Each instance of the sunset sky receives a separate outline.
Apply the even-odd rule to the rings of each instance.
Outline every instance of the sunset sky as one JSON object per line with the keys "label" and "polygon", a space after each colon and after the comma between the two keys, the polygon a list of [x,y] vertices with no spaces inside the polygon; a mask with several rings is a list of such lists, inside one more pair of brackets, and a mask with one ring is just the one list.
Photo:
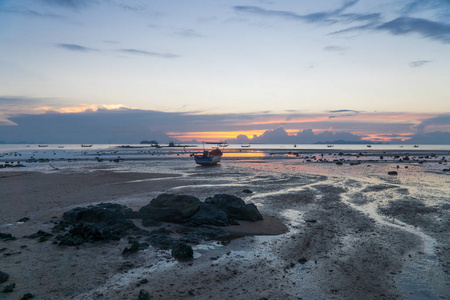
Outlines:
{"label": "sunset sky", "polygon": [[0,141],[57,142],[83,142],[83,136],[89,136],[95,143],[95,136],[109,136],[101,142],[137,142],[142,139],[173,138],[184,140],[232,139],[238,135],[261,138],[264,132],[276,134],[280,127],[289,135],[295,135],[302,130],[324,138],[344,137],[378,141],[398,141],[429,134],[432,142],[437,130],[442,133],[435,143],[442,143],[447,136],[450,144],[450,2],[446,0],[351,1],[333,0],[314,1],[224,0],[204,1],[178,0],[0,0]]}

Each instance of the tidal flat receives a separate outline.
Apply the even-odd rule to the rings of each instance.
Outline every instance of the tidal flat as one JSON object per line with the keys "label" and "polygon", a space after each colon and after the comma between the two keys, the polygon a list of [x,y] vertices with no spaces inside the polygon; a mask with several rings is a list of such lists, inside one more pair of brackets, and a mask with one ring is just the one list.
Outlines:
{"label": "tidal flat", "polygon": [[[0,233],[10,234],[16,238],[0,240],[1,271],[9,275],[8,281],[0,284],[1,299],[19,299],[29,292],[36,299],[137,299],[141,289],[154,299],[302,299],[446,299],[450,293],[450,177],[443,164],[431,163],[365,162],[357,165],[311,162],[289,159],[262,159],[256,158],[225,160],[216,167],[198,167],[187,157],[178,159],[159,158],[145,161],[59,163],[29,165],[25,168],[6,170],[0,172]],[[246,236],[222,241],[207,241],[193,245],[194,259],[187,262],[176,261],[168,251],[150,247],[125,256],[121,254],[129,244],[127,238],[110,242],[85,243],[77,247],[60,246],[52,243],[52,238],[41,242],[23,237],[41,231],[49,232],[65,211],[78,207],[107,202],[120,204],[136,210],[161,193],[193,195],[203,201],[208,197],[224,193],[238,196],[248,203],[254,203],[266,220],[229,226],[230,232],[241,232]],[[13,292],[1,293],[4,287],[14,283]],[[25,222],[16,222],[25,217],[30,219]],[[395,169],[397,176],[387,175]]]}

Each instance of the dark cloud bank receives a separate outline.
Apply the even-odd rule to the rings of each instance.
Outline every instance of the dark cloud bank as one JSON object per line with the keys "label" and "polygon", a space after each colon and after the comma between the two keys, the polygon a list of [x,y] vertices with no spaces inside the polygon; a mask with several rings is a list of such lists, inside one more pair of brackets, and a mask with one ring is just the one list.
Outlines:
{"label": "dark cloud bank", "polygon": [[[261,120],[263,114],[253,115],[235,114],[213,115],[202,114],[172,113],[145,110],[127,109],[123,108],[114,110],[99,109],[98,111],[88,111],[81,113],[66,113],[48,112],[40,115],[24,114],[8,117],[16,126],[0,126],[0,141],[8,143],[89,143],[124,144],[137,143],[143,139],[156,140],[163,144],[173,139],[167,134],[171,132],[229,131],[258,129],[257,125],[235,125],[244,121]],[[229,142],[246,143],[303,143],[307,144],[316,143],[366,143],[361,137],[348,132],[333,132],[327,131],[316,133],[309,129],[299,130],[295,135],[290,135],[281,127],[272,130],[268,130],[263,134],[250,139],[242,135]],[[437,132],[425,133],[425,129],[430,126],[450,126],[450,116],[444,115],[423,122],[414,128],[418,132],[406,143],[419,144],[450,144],[450,132]],[[317,127],[324,125],[317,122]],[[365,124],[358,123],[359,128]],[[312,122],[309,126],[315,125]]]}

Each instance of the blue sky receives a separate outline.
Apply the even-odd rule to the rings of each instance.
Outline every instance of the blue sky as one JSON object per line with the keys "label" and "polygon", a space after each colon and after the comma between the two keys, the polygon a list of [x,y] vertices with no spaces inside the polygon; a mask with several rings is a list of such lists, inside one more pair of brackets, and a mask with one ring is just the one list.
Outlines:
{"label": "blue sky", "polygon": [[[43,119],[47,114],[59,114],[73,120],[72,115],[81,117],[86,110],[102,112],[115,109],[117,113],[135,111],[157,112],[181,117],[166,127],[154,125],[147,127],[150,133],[158,130],[176,137],[201,137],[208,129],[220,135],[226,131],[250,136],[283,126],[290,135],[302,129],[311,129],[317,133],[326,131],[351,133],[366,138],[400,135],[407,137],[434,131],[450,132],[450,0],[350,1],[327,0],[323,1],[231,1],[57,0],[0,0],[0,132],[22,134],[20,121],[29,118]],[[220,120],[224,128],[215,128],[214,120]],[[75,121],[64,126],[78,126]],[[205,128],[197,128],[200,122]]]}

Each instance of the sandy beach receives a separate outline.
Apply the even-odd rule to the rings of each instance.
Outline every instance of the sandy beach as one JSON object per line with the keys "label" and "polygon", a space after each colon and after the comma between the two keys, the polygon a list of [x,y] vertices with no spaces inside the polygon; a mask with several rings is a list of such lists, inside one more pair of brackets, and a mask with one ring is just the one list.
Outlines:
{"label": "sandy beach", "polygon": [[[230,161],[214,168],[194,167],[190,161],[160,160],[157,167],[153,161],[142,162],[137,169],[135,162],[115,164],[85,164],[75,167],[67,163],[58,164],[56,168],[38,169],[28,168],[0,172],[0,232],[12,234],[17,239],[0,241],[0,270],[10,275],[0,289],[15,282],[15,287],[11,293],[0,293],[2,299],[18,299],[30,292],[36,299],[137,299],[140,291],[145,289],[153,299],[392,299],[446,299],[450,293],[450,248],[449,177],[434,165],[411,164],[408,169],[401,169],[396,177],[385,175],[396,166],[389,164],[376,164],[360,166],[294,163],[290,160],[264,161]],[[127,239],[109,242],[86,243],[77,247],[57,246],[50,240],[42,242],[22,237],[41,230],[49,232],[65,211],[76,207],[105,202],[122,204],[136,210],[161,193],[188,194],[203,200],[220,192],[235,195],[250,203],[254,203],[264,216],[264,221],[250,222],[240,221],[240,225],[226,227],[233,236],[244,236],[224,242],[208,241],[194,246],[194,261],[180,262],[172,258],[169,251],[159,250],[152,247],[127,256],[122,255],[123,249],[129,245]],[[16,222],[25,217],[30,218],[28,222]],[[254,193],[244,193],[243,189],[249,189]],[[169,229],[176,225],[164,224]]]}

